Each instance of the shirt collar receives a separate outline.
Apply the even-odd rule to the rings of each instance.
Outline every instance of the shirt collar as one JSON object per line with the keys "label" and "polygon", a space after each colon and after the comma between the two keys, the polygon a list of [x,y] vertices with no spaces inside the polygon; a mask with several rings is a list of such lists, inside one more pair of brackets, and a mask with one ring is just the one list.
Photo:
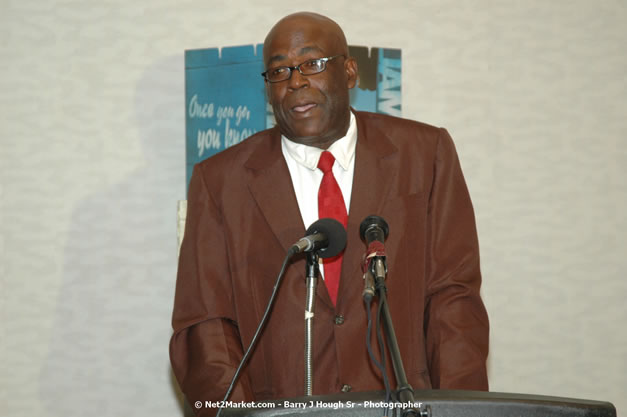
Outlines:
{"label": "shirt collar", "polygon": [[[345,136],[334,142],[327,150],[332,153],[334,157],[342,169],[346,171],[348,170],[355,155],[357,136],[357,127],[354,114],[350,111],[350,118],[349,127]],[[281,137],[282,145],[289,155],[299,164],[313,171],[317,168],[318,161],[323,150],[319,148],[294,142],[282,135]]]}

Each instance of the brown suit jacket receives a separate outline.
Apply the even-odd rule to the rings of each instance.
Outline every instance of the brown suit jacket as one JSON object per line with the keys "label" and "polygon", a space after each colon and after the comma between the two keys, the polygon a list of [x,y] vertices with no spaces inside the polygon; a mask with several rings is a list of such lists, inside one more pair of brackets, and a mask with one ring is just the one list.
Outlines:
{"label": "brown suit jacket", "polygon": [[[445,130],[417,122],[376,114],[356,112],[358,129],[355,172],[347,229],[348,241],[344,257],[337,305],[334,309],[322,280],[318,286],[314,324],[314,394],[382,389],[382,378],[368,357],[366,346],[366,311],[361,295],[363,288],[361,261],[366,246],[359,238],[359,223],[369,214],[381,215],[390,225],[390,234],[385,243],[388,257],[388,301],[409,383],[415,388],[487,389],[486,360],[488,349],[488,318],[479,294],[480,285],[479,252],[472,206],[451,137]],[[189,402],[221,399],[264,311],[285,253],[305,232],[287,166],[281,151],[279,130],[275,128],[260,133],[195,166],[190,186],[187,221],[180,257],[173,317],[174,333],[169,347],[174,372]],[[232,396],[232,401],[269,399],[299,396],[304,394],[304,353],[305,257],[297,257],[288,268],[267,326]]]}

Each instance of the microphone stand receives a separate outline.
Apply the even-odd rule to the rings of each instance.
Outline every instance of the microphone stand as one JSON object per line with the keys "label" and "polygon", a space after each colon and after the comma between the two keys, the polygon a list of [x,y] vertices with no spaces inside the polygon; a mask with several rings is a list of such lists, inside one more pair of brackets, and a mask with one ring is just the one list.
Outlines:
{"label": "microphone stand", "polygon": [[319,270],[319,256],[317,251],[307,252],[306,277],[306,282],[307,290],[306,297],[305,320],[305,396],[311,396],[313,391],[313,329],[314,309],[316,290],[318,282]]}
{"label": "microphone stand", "polygon": [[371,263],[371,271],[375,279],[375,286],[379,299],[382,310],[384,325],[384,329],[393,365],[394,372],[398,386],[397,391],[398,401],[404,404],[411,404],[411,406],[403,409],[401,416],[414,416],[418,417],[422,415],[414,406],[415,402],[413,389],[408,382],[402,361],[394,329],[386,295],[387,291],[385,281],[387,274],[387,268],[385,264],[385,257],[376,256]]}

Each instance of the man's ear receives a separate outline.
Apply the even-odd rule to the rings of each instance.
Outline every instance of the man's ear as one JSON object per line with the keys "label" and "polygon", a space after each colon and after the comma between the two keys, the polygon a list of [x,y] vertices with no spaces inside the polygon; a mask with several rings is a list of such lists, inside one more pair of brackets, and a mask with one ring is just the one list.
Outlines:
{"label": "man's ear", "polygon": [[357,82],[358,76],[358,65],[356,60],[352,57],[347,57],[345,61],[345,65],[344,65],[347,76],[347,87],[350,89],[354,88]]}

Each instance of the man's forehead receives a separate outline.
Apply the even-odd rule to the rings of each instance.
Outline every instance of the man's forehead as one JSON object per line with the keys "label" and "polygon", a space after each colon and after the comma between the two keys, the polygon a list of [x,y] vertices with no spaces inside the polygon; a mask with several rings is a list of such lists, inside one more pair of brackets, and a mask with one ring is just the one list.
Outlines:
{"label": "man's forehead", "polygon": [[298,57],[301,57],[306,55],[312,53],[324,54],[325,52],[322,48],[317,45],[308,45],[299,47],[285,51],[267,50],[267,56],[264,56],[266,65],[270,65],[274,62],[282,61],[288,59],[290,55]]}

